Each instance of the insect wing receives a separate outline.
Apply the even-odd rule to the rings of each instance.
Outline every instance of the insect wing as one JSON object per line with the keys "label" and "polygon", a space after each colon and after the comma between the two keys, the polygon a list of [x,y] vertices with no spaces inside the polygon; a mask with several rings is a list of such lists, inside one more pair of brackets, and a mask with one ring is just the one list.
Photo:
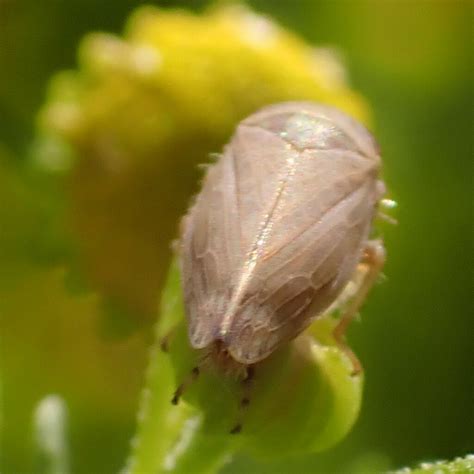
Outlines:
{"label": "insect wing", "polygon": [[377,177],[380,160],[373,138],[361,125],[335,109],[306,103],[288,103],[266,108],[243,121],[238,127],[232,140],[217,163],[210,168],[201,192],[184,221],[182,241],[183,279],[191,345],[201,349],[216,339],[221,339],[236,360],[248,364],[261,360],[283,343],[295,337],[319,314],[331,304],[353,274],[368,236],[377,200]]}
{"label": "insect wing", "polygon": [[238,130],[230,145],[225,150],[218,162],[210,167],[195,203],[183,221],[181,247],[182,274],[191,345],[196,348],[203,348],[218,336],[222,320],[232,302],[244,268],[247,255],[257,233],[262,215],[275,187],[285,155],[280,139],[270,132],[253,127],[245,127]]}

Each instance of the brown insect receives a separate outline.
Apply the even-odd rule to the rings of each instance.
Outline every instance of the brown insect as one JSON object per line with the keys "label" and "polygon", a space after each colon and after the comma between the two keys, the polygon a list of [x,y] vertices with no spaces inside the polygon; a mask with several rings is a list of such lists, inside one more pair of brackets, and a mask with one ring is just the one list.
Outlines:
{"label": "brown insect", "polygon": [[[183,284],[190,343],[223,368],[237,371],[248,381],[256,364],[296,337],[336,301],[359,270],[358,287],[346,304],[340,321],[334,332],[336,341],[352,359],[355,373],[361,370],[360,363],[343,341],[345,329],[358,310],[384,262],[384,249],[381,240],[369,240],[372,223],[385,188],[379,177],[381,162],[378,147],[370,133],[359,123],[335,108],[308,102],[289,102],[266,107],[242,121],[238,126],[233,137],[216,163],[209,167],[202,189],[183,221],[180,248]],[[178,388],[174,399],[176,403],[186,383]],[[190,378],[195,378],[200,372],[196,366]]]}

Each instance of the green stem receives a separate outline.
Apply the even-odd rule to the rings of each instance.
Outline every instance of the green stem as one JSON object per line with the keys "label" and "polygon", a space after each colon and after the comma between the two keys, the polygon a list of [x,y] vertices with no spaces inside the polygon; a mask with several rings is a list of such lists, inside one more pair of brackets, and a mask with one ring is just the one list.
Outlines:
{"label": "green stem", "polygon": [[179,436],[188,413],[185,406],[181,405],[170,411],[170,390],[166,389],[171,386],[170,382],[173,378],[172,370],[169,363],[156,345],[152,350],[150,365],[148,370],[146,387],[143,392],[139,410],[137,432],[132,442],[131,453],[126,471],[129,474],[157,473],[161,470],[166,456],[175,441]]}
{"label": "green stem", "polygon": [[198,416],[187,420],[183,428],[182,434],[180,439],[169,453],[165,461],[165,466],[166,472],[170,472],[174,474],[187,474],[191,472],[198,472],[201,474],[212,474],[218,471],[220,467],[228,461],[235,447],[231,436],[213,436],[205,433],[203,426],[202,419]]}
{"label": "green stem", "polygon": [[138,418],[137,434],[132,442],[132,449],[128,464],[125,470],[126,474],[136,474],[169,472],[179,474],[194,472],[205,474],[215,473],[225,462],[229,457],[232,451],[231,442],[233,441],[231,436],[210,436],[206,434],[200,416],[182,401],[177,407],[171,405],[170,400],[171,391],[166,388],[174,386],[169,382],[174,380],[171,366],[167,357],[156,345],[153,349],[147,380],[147,388],[143,391]]}
{"label": "green stem", "polygon": [[175,375],[169,356],[161,350],[160,344],[163,339],[183,316],[183,311],[178,269],[176,263],[170,267],[168,279],[163,292],[160,318],[156,332],[156,341],[151,352],[150,364],[148,368],[145,388],[142,393],[138,417],[136,434],[131,444],[131,451],[125,471],[128,474],[152,474],[165,472],[180,473],[198,472],[203,474],[216,472],[232,452],[230,436],[210,436],[205,432],[205,428],[198,413],[182,401],[177,407],[170,403],[173,392],[176,386]]}

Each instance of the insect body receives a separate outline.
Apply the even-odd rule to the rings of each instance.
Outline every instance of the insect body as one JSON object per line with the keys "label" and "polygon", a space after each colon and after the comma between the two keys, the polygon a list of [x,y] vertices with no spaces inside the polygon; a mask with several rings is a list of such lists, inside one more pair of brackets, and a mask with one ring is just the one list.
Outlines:
{"label": "insect body", "polygon": [[[180,247],[183,283],[190,341],[193,348],[206,350],[219,360],[224,359],[245,367],[258,363],[282,345],[293,339],[336,300],[361,265],[367,270],[334,335],[340,341],[347,324],[358,309],[383,262],[383,249],[381,241],[368,241],[373,219],[385,188],[379,177],[381,163],[377,145],[369,132],[360,124],[335,108],[306,102],[290,102],[266,107],[239,123],[232,139],[216,163],[209,168],[201,191],[183,222]],[[356,358],[353,367],[360,370]]]}

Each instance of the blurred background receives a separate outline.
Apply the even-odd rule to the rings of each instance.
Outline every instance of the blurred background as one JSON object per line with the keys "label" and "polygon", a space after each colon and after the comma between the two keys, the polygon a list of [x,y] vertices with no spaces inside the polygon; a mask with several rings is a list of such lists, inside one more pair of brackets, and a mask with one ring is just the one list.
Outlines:
{"label": "blurred background", "polygon": [[[199,181],[197,165],[226,141],[238,119],[259,105],[258,77],[267,78],[263,69],[246,81],[247,66],[231,56],[220,56],[222,85],[209,88],[214,94],[198,96],[200,85],[184,83],[191,60],[184,62],[181,76],[172,76],[153,89],[154,66],[163,59],[149,48],[129,57],[125,45],[109,35],[82,38],[92,30],[121,35],[130,15],[142,2],[135,0],[94,1],[90,0],[0,0],[0,219],[1,437],[2,473],[37,472],[32,431],[33,407],[48,393],[63,395],[68,405],[73,473],[116,473],[123,464],[134,427],[136,409],[162,283],[178,221]],[[300,37],[286,39],[281,64],[297,63],[295,51],[303,44],[332,48],[326,57],[320,49],[318,66],[329,71],[325,77],[342,84],[345,70],[350,86],[308,93],[305,76],[295,65],[293,82],[285,67],[262,99],[321,97],[353,111],[371,126],[381,146],[385,179],[397,204],[398,226],[382,226],[388,254],[385,282],[375,289],[363,311],[362,320],[351,327],[348,339],[366,368],[366,383],[362,412],[354,429],[341,444],[322,454],[264,464],[242,456],[224,468],[225,473],[363,472],[399,467],[430,459],[449,458],[474,450],[474,412],[472,272],[472,3],[459,0],[378,1],[256,0],[245,4]],[[176,48],[177,71],[187,51],[199,67],[199,39],[193,40],[193,24],[174,17],[163,25],[163,37],[152,39],[164,47]],[[147,1],[165,11],[178,7],[200,14],[210,5],[206,1]],[[144,15],[130,29],[135,38],[148,28]],[[246,92],[244,99],[230,93],[237,76]],[[145,77],[138,90],[129,78],[131,70]],[[270,77],[278,65],[278,58],[267,67]],[[77,71],[54,76],[64,69]]]}

